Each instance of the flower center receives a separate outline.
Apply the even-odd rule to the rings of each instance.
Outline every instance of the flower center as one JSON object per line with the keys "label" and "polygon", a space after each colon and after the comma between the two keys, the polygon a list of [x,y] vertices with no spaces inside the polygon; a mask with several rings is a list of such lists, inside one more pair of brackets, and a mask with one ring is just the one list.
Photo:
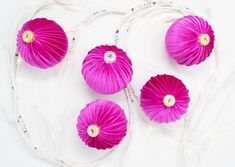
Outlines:
{"label": "flower center", "polygon": [[202,34],[198,37],[200,38],[198,39],[200,44],[203,46],[207,46],[210,42],[210,36],[207,34]]}
{"label": "flower center", "polygon": [[163,98],[163,102],[165,106],[170,107],[174,106],[174,105],[176,101],[175,97],[172,95],[169,94],[167,95]]}
{"label": "flower center", "polygon": [[94,137],[98,136],[100,132],[100,128],[96,125],[92,125],[94,124],[90,125],[87,129],[87,133],[90,137]]}
{"label": "flower center", "polygon": [[32,31],[28,30],[24,32],[22,36],[23,41],[27,43],[29,43],[33,42],[33,41],[35,37],[35,35]]}
{"label": "flower center", "polygon": [[116,61],[116,53],[112,51],[107,51],[106,53],[105,51],[104,57],[104,61],[109,64],[110,64]]}

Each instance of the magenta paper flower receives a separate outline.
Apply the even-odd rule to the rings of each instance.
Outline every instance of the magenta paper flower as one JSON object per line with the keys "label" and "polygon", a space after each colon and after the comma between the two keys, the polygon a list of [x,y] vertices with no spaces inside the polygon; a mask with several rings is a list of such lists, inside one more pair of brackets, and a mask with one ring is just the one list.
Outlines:
{"label": "magenta paper flower", "polygon": [[211,26],[209,25],[207,21],[197,16],[186,16],[184,17],[179,19],[174,22],[168,30],[166,36],[165,42],[167,50],[170,56],[171,57],[179,64],[183,64],[189,66],[194,64],[198,64],[202,62],[208,57],[209,57],[214,47],[214,33]]}
{"label": "magenta paper flower", "polygon": [[120,143],[123,138],[126,134],[127,128],[127,120],[123,109],[122,109],[115,103],[111,101],[105,100],[97,100],[87,104],[85,108],[81,110],[79,117],[78,115],[77,123],[77,127],[78,133],[83,142],[90,147],[93,147],[97,149],[109,149]]}
{"label": "magenta paper flower", "polygon": [[94,90],[99,93],[104,94],[112,94],[117,92],[125,88],[131,80],[132,78],[133,73],[132,68],[132,63],[131,61],[125,52],[121,49],[113,45],[113,46],[106,45],[102,45],[94,48],[95,49],[90,50],[88,54],[85,58],[83,62],[82,73],[87,84]]}
{"label": "magenta paper flower", "polygon": [[55,22],[51,20],[44,18],[37,18],[33,20],[30,20],[24,24],[22,28],[18,31],[17,40],[17,48],[19,53],[26,63],[44,69],[51,67],[61,62],[65,56],[67,52],[68,48],[68,40],[66,35],[63,29]]}
{"label": "magenta paper flower", "polygon": [[174,122],[179,119],[181,118],[181,116],[187,112],[188,105],[190,100],[186,86],[184,85],[182,81],[173,76],[164,74],[165,75],[158,75],[154,77],[151,77],[143,87],[141,90],[141,95],[140,104],[144,111],[147,116],[152,120],[156,121],[160,123],[165,123]]}

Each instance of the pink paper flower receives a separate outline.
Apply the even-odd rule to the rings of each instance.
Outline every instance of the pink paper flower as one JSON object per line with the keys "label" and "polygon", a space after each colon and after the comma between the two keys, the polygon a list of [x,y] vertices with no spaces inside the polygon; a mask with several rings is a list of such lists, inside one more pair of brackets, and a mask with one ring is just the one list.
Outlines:
{"label": "pink paper flower", "polygon": [[67,52],[68,48],[68,42],[67,37],[63,29],[55,22],[51,20],[47,20],[46,18],[37,18],[26,22],[18,33],[17,38],[17,48],[19,53],[26,63],[44,69],[51,67],[61,62],[65,56]]}
{"label": "pink paper flower", "polygon": [[186,16],[184,17],[179,19],[174,22],[168,30],[166,35],[166,39],[165,41],[167,50],[170,56],[171,57],[179,64],[183,64],[189,66],[194,64],[198,64],[202,62],[208,57],[209,57],[214,47],[214,33],[211,26],[209,25],[207,21],[197,16]]}
{"label": "pink paper flower", "polygon": [[114,46],[104,45],[100,45],[102,46],[98,46],[91,50],[85,58],[83,62],[82,73],[87,84],[94,90],[99,93],[104,94],[112,94],[117,92],[125,88],[131,80],[133,75],[132,66],[131,60],[129,58],[123,50],[113,45]]}
{"label": "pink paper flower", "polygon": [[174,122],[179,119],[181,118],[181,116],[187,112],[188,105],[190,100],[186,86],[184,85],[182,81],[173,76],[168,75],[164,74],[166,75],[158,75],[154,77],[151,77],[143,87],[141,90],[141,100],[140,102],[143,109],[146,115],[152,120],[156,121],[160,123],[165,123]]}
{"label": "pink paper flower", "polygon": [[119,144],[121,140],[125,137],[127,129],[127,120],[124,111],[118,105],[111,101],[105,100],[97,100],[88,104],[85,108],[81,110],[80,114],[77,120],[78,121],[77,126],[78,133],[83,142],[90,147],[93,147],[97,149],[109,149]]}

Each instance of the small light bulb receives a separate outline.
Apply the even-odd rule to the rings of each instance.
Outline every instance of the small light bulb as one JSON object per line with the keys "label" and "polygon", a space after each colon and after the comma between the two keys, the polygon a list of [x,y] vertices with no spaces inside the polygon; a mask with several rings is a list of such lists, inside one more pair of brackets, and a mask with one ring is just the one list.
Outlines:
{"label": "small light bulb", "polygon": [[175,97],[172,95],[169,94],[167,95],[163,98],[163,102],[165,106],[170,107],[174,106],[174,105],[176,101]]}
{"label": "small light bulb", "polygon": [[24,32],[22,36],[23,41],[27,43],[29,43],[33,42],[33,41],[35,37],[35,35],[32,31],[28,30]]}
{"label": "small light bulb", "polygon": [[105,51],[104,57],[104,61],[109,64],[110,64],[116,61],[116,53],[112,51],[107,51],[106,53]]}
{"label": "small light bulb", "polygon": [[100,128],[96,125],[90,125],[87,129],[87,134],[91,137],[97,137],[98,136],[100,132]]}
{"label": "small light bulb", "polygon": [[201,34],[199,37],[199,43],[203,46],[207,46],[210,42],[210,36],[207,34]]}
{"label": "small light bulb", "polygon": [[21,59],[19,58],[17,58],[17,64],[20,64],[21,63]]}

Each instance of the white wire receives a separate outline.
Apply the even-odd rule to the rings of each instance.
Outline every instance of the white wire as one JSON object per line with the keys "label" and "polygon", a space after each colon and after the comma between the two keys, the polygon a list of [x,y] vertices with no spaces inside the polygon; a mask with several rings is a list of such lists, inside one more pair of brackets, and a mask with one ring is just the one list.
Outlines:
{"label": "white wire", "polygon": [[[161,1],[163,0],[159,0],[155,2],[149,1],[147,1],[145,5],[136,8],[132,8],[132,11],[128,13],[121,23],[117,29],[115,36],[115,40],[117,45],[121,45],[123,48],[127,49],[126,45],[123,41],[127,41],[128,37],[128,34],[131,30],[131,28],[134,24],[136,22],[140,19],[155,11],[159,13],[163,12],[167,13],[172,12],[180,13],[184,15],[196,15],[193,11],[188,8],[177,5],[176,6],[173,2]],[[188,148],[187,142],[192,139],[191,136],[185,136],[188,135],[185,131],[189,121],[187,115],[185,118],[185,122],[183,130],[180,136],[180,138],[177,137],[175,133],[175,129],[172,129],[172,127],[167,126],[159,124],[155,125],[151,122],[148,119],[141,111],[142,110],[140,106],[139,105],[139,98],[136,94],[131,84],[128,88],[129,90],[132,94],[132,98],[133,104],[136,108],[140,117],[141,117],[146,128],[146,131],[149,132],[149,128],[152,129],[160,128],[164,135],[169,135],[170,138],[177,141],[182,143],[182,153],[184,161],[184,165],[187,167],[195,165],[187,161],[188,160],[190,156],[186,150],[184,149]],[[217,76],[213,75],[217,71],[216,62],[216,58],[215,60],[215,64],[213,64],[213,72],[212,76],[208,80],[207,84],[210,89],[205,89],[204,93],[205,92],[209,92],[202,95],[208,94],[208,96],[209,96],[213,89],[213,85],[215,85],[215,81],[216,77]],[[201,101],[193,108],[196,109],[198,105],[205,105],[206,103],[205,101]],[[157,130],[155,134],[151,129],[151,135],[154,135],[159,138],[159,130],[158,132]],[[217,45],[215,45],[215,57],[217,57]],[[121,34],[123,30],[126,34],[125,33],[122,37],[122,41],[121,40]],[[191,131],[191,135],[194,131],[195,127],[191,129],[188,129]],[[171,20],[165,22],[171,22],[175,19]],[[201,113],[205,112],[204,108],[201,112]],[[195,142],[192,143],[195,144]],[[141,64],[143,63],[142,61]]]}
{"label": "white wire", "polygon": [[[113,152],[114,152],[116,148],[113,149],[98,159],[90,162],[84,163],[78,163],[67,161],[60,157],[57,157],[54,155],[49,154],[42,150],[38,147],[32,142],[30,134],[22,116],[18,109],[18,102],[19,98],[17,85],[16,78],[20,69],[20,65],[17,62],[17,57],[16,59],[12,58],[13,52],[15,55],[15,46],[14,46],[10,55],[8,56],[12,59],[9,60],[9,64],[11,65],[11,72],[13,75],[11,76],[12,80],[12,84],[14,89],[15,112],[17,119],[16,123],[20,132],[31,149],[40,157],[45,159],[49,161],[55,162],[61,165],[69,167],[93,166],[101,162]],[[95,12],[94,12],[89,16],[83,20],[80,24],[74,27],[71,31],[67,32],[67,34],[70,33],[72,37],[71,39],[70,46],[72,46],[69,50],[69,55],[67,55],[67,59],[66,63],[61,66],[59,71],[58,74],[57,81],[55,86],[58,87],[61,83],[61,76],[63,76],[63,73],[70,62],[69,60],[71,59],[72,53],[74,46],[74,40],[78,33],[80,33],[80,30],[84,30],[84,27],[87,26],[93,21],[97,18],[110,14],[116,14],[121,15],[126,14],[120,10],[114,9],[110,10],[103,10]],[[27,11],[27,16],[22,19],[19,24],[20,25],[27,20],[34,17],[36,15],[43,10],[55,6],[53,5],[58,5],[58,4],[57,0],[55,4],[52,0],[51,0],[50,2],[44,2],[39,5],[37,4],[38,5],[33,4],[30,8],[30,13],[28,9]],[[126,98],[128,103],[129,113],[130,120],[131,120],[131,117],[128,95],[125,90]],[[128,134],[129,138],[127,142],[130,141],[131,135],[130,121],[128,127]]]}
{"label": "white wire", "polygon": [[[150,123],[146,117],[142,114],[141,109],[139,105],[139,98],[131,85],[124,91],[125,93],[129,109],[129,112],[133,111],[133,105],[138,111],[138,115],[142,118],[144,123],[147,131],[151,127],[160,128],[165,135],[171,135],[172,139],[182,143],[182,153],[184,157],[185,165],[187,167],[194,165],[189,162],[190,158],[191,158],[186,150],[192,146],[190,145],[195,144],[196,137],[193,141],[192,138],[193,133],[197,130],[197,126],[200,122],[201,118],[205,112],[206,109],[208,109],[208,100],[211,101],[210,104],[213,104],[213,98],[219,96],[219,94],[223,92],[223,86],[230,83],[229,76],[224,82],[221,87],[215,89],[215,75],[208,79],[208,84],[201,100],[199,96],[198,101],[193,108],[201,107],[200,113],[195,124],[190,126],[190,121],[193,117],[193,114],[185,116],[185,124],[180,138],[176,138],[176,136],[172,130],[172,127],[166,127],[159,125],[154,125]],[[164,12],[164,13],[171,12],[179,12],[183,14],[195,14],[195,11],[190,10],[190,9],[171,2],[159,0],[154,2],[147,0],[145,4],[132,8],[124,17],[117,28],[114,38],[116,45],[120,45],[121,43],[122,48],[126,48],[124,41],[128,38],[128,35],[135,23],[141,18],[145,17],[153,12],[159,11],[159,13]],[[15,94],[14,93],[15,105],[15,112],[17,116],[17,123],[18,127],[25,139],[30,148],[36,152],[39,156],[67,167],[93,166],[97,164],[102,161],[105,157],[111,154],[115,150],[112,150],[106,155],[100,159],[93,162],[86,163],[80,164],[76,164],[63,160],[62,159],[46,153],[35,146],[32,142],[30,136],[27,132],[27,128],[24,123],[22,116],[18,112],[17,102],[19,97],[18,98],[17,86],[15,80],[19,67],[17,67],[16,59],[11,59],[15,52],[15,44],[14,44],[9,54],[9,63],[12,76],[11,76]],[[70,9],[76,12],[83,11],[75,8],[69,3],[63,3],[57,0],[53,1],[44,2],[39,5],[31,4],[30,10],[26,10],[25,17],[20,21],[18,29],[22,24],[22,23],[31,18],[46,8],[56,5]],[[102,16],[110,14],[122,14],[126,13],[120,10],[113,9],[111,10],[104,10],[95,12],[82,21],[79,25],[75,26],[72,30],[68,32],[72,37],[71,39],[81,32],[85,26],[88,26],[91,21]],[[61,76],[63,76],[63,72],[70,63],[69,59],[68,59],[66,64],[62,67],[61,67],[56,84],[58,88],[61,83]],[[129,137],[131,134],[131,126],[133,122],[132,118],[131,113],[129,113],[130,118],[129,119]],[[72,55],[73,47],[70,47],[70,55],[68,58]],[[157,137],[159,137],[160,134],[150,133]],[[129,146],[131,144],[130,139],[131,137],[127,140]],[[215,55],[217,55],[217,45],[215,48]],[[129,151],[128,147],[125,155],[128,155]],[[215,65],[214,70],[216,74],[217,67]],[[203,143],[199,143],[198,145],[199,149]],[[202,130],[198,135],[202,134],[204,132]],[[124,160],[120,163],[122,167]],[[74,41],[75,40],[71,40],[72,46]],[[171,20],[165,20],[170,22]],[[123,156],[124,159],[127,156]],[[214,61],[217,63],[217,60]],[[234,74],[234,71],[231,73]],[[218,115],[222,113],[220,112]]]}

